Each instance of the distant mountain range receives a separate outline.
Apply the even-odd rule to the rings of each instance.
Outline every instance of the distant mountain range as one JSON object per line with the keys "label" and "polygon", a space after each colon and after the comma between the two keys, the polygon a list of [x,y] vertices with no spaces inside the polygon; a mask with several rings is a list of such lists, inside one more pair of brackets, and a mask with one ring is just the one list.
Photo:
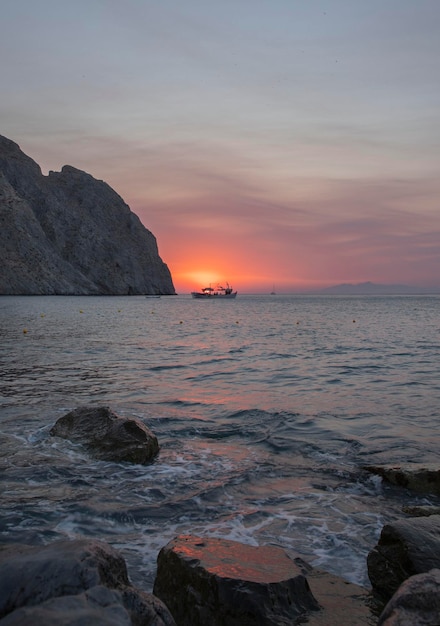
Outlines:
{"label": "distant mountain range", "polygon": [[415,295],[440,294],[440,287],[434,288],[429,288],[398,284],[378,284],[371,282],[356,283],[358,284],[344,283],[322,289],[314,293],[338,295]]}

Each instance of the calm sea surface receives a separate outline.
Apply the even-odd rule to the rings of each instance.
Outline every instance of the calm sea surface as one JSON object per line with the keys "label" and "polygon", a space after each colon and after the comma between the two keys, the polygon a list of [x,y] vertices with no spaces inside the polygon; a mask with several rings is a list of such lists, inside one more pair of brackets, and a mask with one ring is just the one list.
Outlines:
{"label": "calm sea surface", "polygon": [[[415,495],[387,486],[361,469],[366,464],[421,462],[440,462],[440,297],[364,297],[240,296],[234,301],[196,301],[187,296],[154,298],[136,297],[0,297],[0,471],[0,542],[47,543],[58,538],[92,537],[106,541],[124,553],[132,582],[151,591],[158,550],[177,534],[188,533],[225,537],[256,545],[275,544],[351,581],[368,587],[366,556],[377,541],[382,525],[402,516],[401,505],[439,503],[438,499]],[[121,415],[138,417],[156,433],[162,449],[153,465],[143,466],[93,461],[81,447],[48,435],[55,421],[70,410],[83,405],[108,405]]]}

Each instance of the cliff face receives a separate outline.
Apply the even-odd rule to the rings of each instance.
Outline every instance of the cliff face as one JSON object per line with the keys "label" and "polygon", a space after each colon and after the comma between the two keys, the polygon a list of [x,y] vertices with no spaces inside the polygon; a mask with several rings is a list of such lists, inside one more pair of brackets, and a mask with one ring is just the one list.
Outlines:
{"label": "cliff face", "polygon": [[39,166],[21,151],[17,144],[0,135],[0,295],[33,294],[47,295],[58,294],[94,295],[101,294],[123,295],[152,294],[170,295],[175,293],[170,272],[159,256],[155,237],[141,223],[122,198],[105,183],[71,166],[64,166],[61,172],[50,172],[48,176],[43,175]]}

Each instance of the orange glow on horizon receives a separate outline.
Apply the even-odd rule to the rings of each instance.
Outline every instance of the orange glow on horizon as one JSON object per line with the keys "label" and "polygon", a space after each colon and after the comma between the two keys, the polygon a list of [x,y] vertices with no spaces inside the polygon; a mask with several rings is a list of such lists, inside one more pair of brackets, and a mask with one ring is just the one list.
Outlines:
{"label": "orange glow on horizon", "polygon": [[232,288],[240,293],[270,293],[274,291],[278,293],[291,293],[297,291],[307,291],[323,285],[314,285],[309,281],[299,279],[285,278],[278,277],[276,282],[268,275],[239,273],[235,270],[222,267],[215,268],[204,267],[201,262],[198,269],[190,269],[181,261],[173,267],[169,265],[176,293],[183,294],[198,291],[205,287],[229,284]]}
{"label": "orange glow on horizon", "polygon": [[[173,282],[177,293],[189,293],[193,291],[198,291],[205,287],[221,285],[225,287],[227,283],[235,289],[239,288],[243,291],[244,285],[254,281],[256,277],[249,281],[249,277],[245,277],[243,270],[246,265],[245,260],[236,254],[221,254],[212,243],[210,249],[205,245],[197,247],[197,251],[180,248],[177,252],[173,250],[170,256],[175,258],[168,258],[167,263],[172,275]],[[237,268],[242,268],[241,272],[237,272]]]}
{"label": "orange glow on horizon", "polygon": [[221,273],[215,270],[202,269],[204,270],[200,270],[190,271],[180,275],[180,282],[185,281],[189,286],[190,284],[198,288],[207,287],[211,285],[216,285],[222,282]]}
{"label": "orange glow on horizon", "polygon": [[198,291],[206,287],[228,284],[239,293],[265,293],[270,294],[273,290],[277,293],[291,293],[297,291],[307,291],[319,286],[313,284],[313,280],[307,280],[292,271],[290,267],[284,267],[282,274],[277,266],[278,260],[270,262],[267,256],[251,250],[250,252],[243,247],[221,252],[213,242],[210,251],[206,245],[197,245],[197,249],[188,250],[186,246],[178,246],[165,249],[162,256],[166,261],[171,273],[176,293],[181,294],[188,294],[193,291]]}
{"label": "orange glow on horizon", "polygon": [[177,293],[184,293],[194,291],[199,291],[204,288],[210,286],[215,287],[219,285],[225,286],[229,284],[236,290],[238,283],[242,283],[236,275],[233,280],[225,277],[225,273],[217,271],[203,270],[195,270],[181,273],[172,273],[173,282]]}

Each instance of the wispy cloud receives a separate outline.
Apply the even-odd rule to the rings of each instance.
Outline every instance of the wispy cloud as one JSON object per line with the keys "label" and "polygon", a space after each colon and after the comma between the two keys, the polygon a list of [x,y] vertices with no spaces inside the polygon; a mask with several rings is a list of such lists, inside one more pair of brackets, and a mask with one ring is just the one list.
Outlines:
{"label": "wispy cloud", "polygon": [[238,0],[219,3],[169,0],[160,3],[129,1],[125,3],[78,0],[75,4],[4,0],[0,28],[0,55],[9,61],[0,67],[2,133],[14,140],[47,171],[69,163],[111,184],[157,237],[162,256],[178,277],[203,264],[227,273],[238,272],[251,288],[271,283],[276,275],[286,286],[363,280],[438,284],[440,267],[437,244],[440,227],[438,167],[440,89],[437,66],[440,50],[437,28],[440,4],[426,0],[397,0],[368,2],[296,3]]}

